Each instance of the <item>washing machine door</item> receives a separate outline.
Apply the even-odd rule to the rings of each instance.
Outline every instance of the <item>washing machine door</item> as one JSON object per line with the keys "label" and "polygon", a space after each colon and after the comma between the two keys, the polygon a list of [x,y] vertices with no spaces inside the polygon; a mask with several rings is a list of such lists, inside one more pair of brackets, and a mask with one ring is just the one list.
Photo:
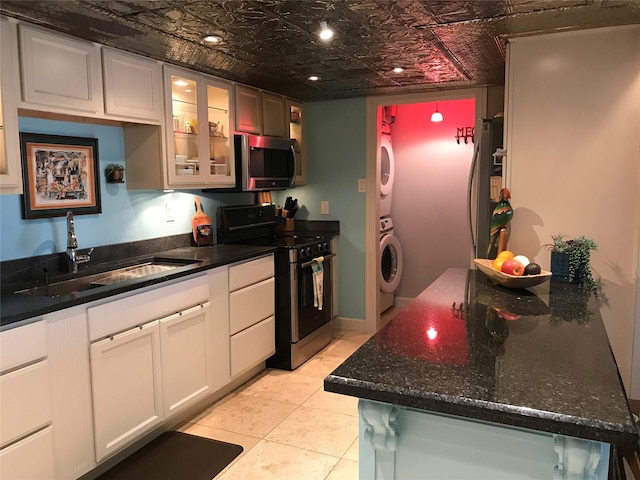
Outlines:
{"label": "washing machine door", "polygon": [[380,288],[383,292],[390,293],[394,292],[397,288],[401,279],[403,266],[402,248],[396,236],[389,234],[382,237],[380,243],[380,263],[379,278]]}
{"label": "washing machine door", "polygon": [[381,159],[380,172],[380,195],[383,197],[390,194],[392,190],[394,178],[394,169],[395,171],[393,151],[391,144],[391,138],[387,135],[382,135],[381,139],[380,154]]}

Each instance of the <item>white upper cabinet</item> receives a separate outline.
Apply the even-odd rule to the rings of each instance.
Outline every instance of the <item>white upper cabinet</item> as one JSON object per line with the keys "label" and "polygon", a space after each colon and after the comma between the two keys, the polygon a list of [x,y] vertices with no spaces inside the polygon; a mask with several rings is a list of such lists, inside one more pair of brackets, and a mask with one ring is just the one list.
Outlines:
{"label": "white upper cabinet", "polygon": [[263,126],[262,121],[262,100],[260,90],[244,86],[236,85],[235,90],[236,118],[236,130],[247,133],[251,133],[257,135],[261,135]]}
{"label": "white upper cabinet", "polygon": [[232,99],[232,87],[230,83],[191,71],[165,66],[165,89],[167,152],[166,168],[170,187],[191,188],[235,186],[235,167],[233,146],[230,134],[231,122],[233,118]]}
{"label": "white upper cabinet", "polygon": [[17,66],[18,62],[16,24],[3,19],[0,19],[0,72],[0,193],[18,194],[22,193],[22,181],[16,100],[19,95],[19,78]]}
{"label": "white upper cabinet", "polygon": [[285,98],[280,95],[264,92],[262,92],[263,130],[263,134],[266,136],[271,136],[283,138],[287,138],[288,135],[286,125]]}
{"label": "white upper cabinet", "polygon": [[306,183],[306,146],[304,136],[304,127],[303,104],[290,99],[287,99],[287,107],[289,127],[288,138],[292,141],[296,156],[296,170],[295,185],[301,185]]}
{"label": "white upper cabinet", "polygon": [[236,130],[241,132],[283,138],[288,138],[286,116],[286,100],[283,96],[272,93],[262,91],[258,89],[239,85],[235,85],[235,92],[236,114]]}
{"label": "white upper cabinet", "polygon": [[66,111],[74,110],[80,112],[99,113],[103,112],[102,97],[102,81],[99,45],[45,31],[25,25],[20,25],[20,58],[22,78],[23,100],[26,104],[37,104],[60,108]]}
{"label": "white upper cabinet", "polygon": [[159,62],[135,55],[103,47],[102,53],[104,85],[105,114],[110,115],[127,117],[144,122],[161,123],[163,114],[162,75],[162,68]]}

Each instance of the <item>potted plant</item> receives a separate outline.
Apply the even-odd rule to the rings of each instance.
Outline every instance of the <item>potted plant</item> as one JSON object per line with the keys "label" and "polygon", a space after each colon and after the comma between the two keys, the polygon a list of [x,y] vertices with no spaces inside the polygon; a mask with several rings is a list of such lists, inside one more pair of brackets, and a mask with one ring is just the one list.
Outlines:
{"label": "potted plant", "polygon": [[592,274],[590,266],[590,254],[592,250],[597,250],[597,245],[594,240],[585,236],[581,235],[573,239],[565,239],[563,235],[560,234],[556,235],[552,235],[552,243],[544,246],[549,248],[551,252],[551,270],[554,277],[562,281],[584,284],[591,291],[597,296],[598,294],[597,286]]}

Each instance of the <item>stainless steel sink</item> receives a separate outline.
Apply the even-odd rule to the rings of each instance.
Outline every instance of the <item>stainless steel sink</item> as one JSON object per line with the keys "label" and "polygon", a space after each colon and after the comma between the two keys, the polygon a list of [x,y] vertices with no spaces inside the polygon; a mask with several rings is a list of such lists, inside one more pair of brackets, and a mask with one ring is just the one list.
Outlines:
{"label": "stainless steel sink", "polygon": [[189,259],[157,258],[153,258],[133,265],[91,275],[69,279],[67,280],[17,291],[14,293],[36,296],[46,296],[53,297],[77,293],[83,291],[128,280],[137,279],[152,275],[170,271],[185,266],[199,263],[202,261]]}

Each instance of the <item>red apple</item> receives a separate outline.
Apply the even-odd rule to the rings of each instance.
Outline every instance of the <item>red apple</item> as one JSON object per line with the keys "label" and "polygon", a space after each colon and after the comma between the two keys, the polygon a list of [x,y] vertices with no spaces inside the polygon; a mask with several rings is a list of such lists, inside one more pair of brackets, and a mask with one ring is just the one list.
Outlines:
{"label": "red apple", "polygon": [[519,261],[514,259],[509,259],[504,262],[501,267],[501,272],[511,275],[516,276],[522,276],[524,272],[524,268],[523,264]]}

